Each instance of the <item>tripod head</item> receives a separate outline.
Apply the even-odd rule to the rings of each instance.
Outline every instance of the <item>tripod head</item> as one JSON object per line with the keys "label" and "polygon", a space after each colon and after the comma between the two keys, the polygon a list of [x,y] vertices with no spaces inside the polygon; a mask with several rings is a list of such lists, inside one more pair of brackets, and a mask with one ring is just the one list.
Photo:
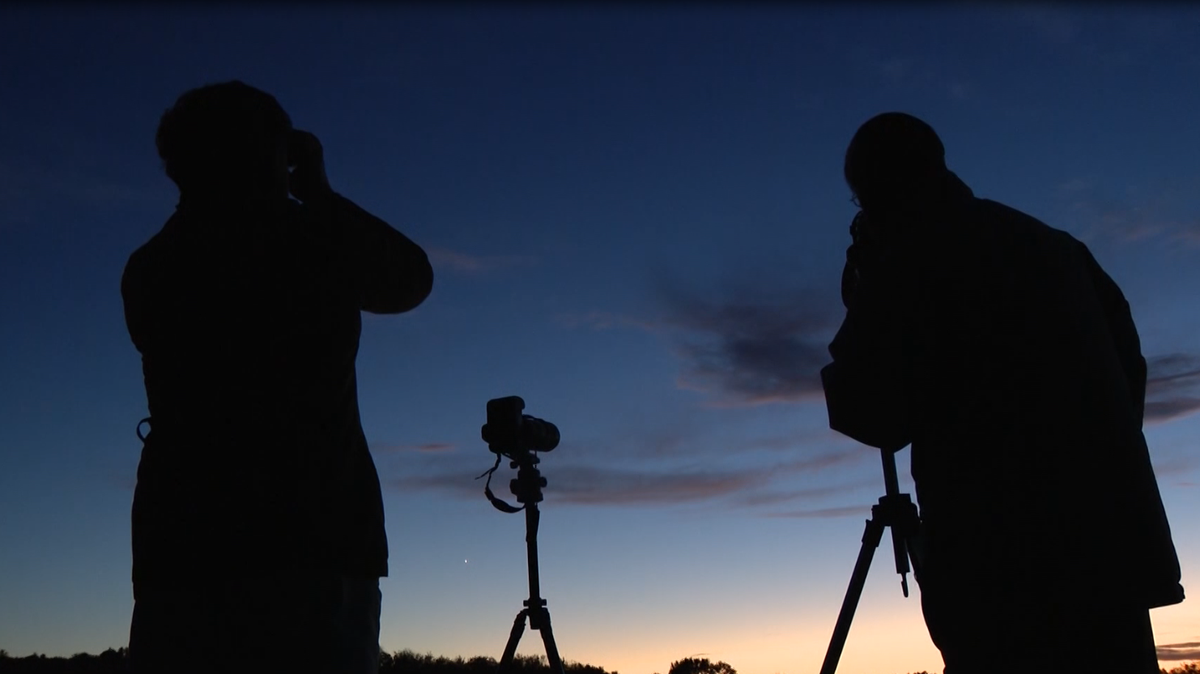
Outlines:
{"label": "tripod head", "polygon": [[872,513],[883,525],[891,528],[896,571],[902,576],[902,590],[905,597],[909,596],[907,574],[911,571],[910,560],[909,539],[917,533],[919,518],[916,508],[908,494],[899,493],[898,479],[895,461],[895,451],[881,448],[885,485],[885,494],[872,509]]}

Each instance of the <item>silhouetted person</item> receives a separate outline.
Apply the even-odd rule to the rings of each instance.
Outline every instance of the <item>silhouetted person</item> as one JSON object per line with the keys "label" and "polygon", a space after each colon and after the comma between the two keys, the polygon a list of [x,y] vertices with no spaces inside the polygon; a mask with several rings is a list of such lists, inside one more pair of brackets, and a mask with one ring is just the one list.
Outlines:
{"label": "silhouetted person", "polygon": [[272,96],[237,81],[189,90],[162,116],[156,144],[167,174],[181,190],[177,208],[162,229],[130,257],[122,281],[126,323],[142,361],[150,418],[140,461],[132,517],[134,611],[129,642],[133,673],[237,672],[374,673],[379,663],[380,577],[388,575],[387,548],[380,484],[359,420],[355,364],[363,311],[390,315],[415,309],[431,292],[433,273],[423,250],[396,230],[332,190],[326,178],[321,144],[314,135],[293,129],[289,117]]}
{"label": "silhouetted person", "polygon": [[834,361],[823,372],[831,428],[864,443],[890,452],[912,444],[911,465],[922,522],[916,571],[927,628],[944,657],[946,673],[1045,671],[1158,673],[1149,609],[1183,601],[1180,568],[1142,431],[1147,368],[1128,304],[1120,290],[1080,241],[1008,206],[978,197],[945,166],[943,146],[932,128],[914,117],[887,112],[868,121],[857,131],[846,153],[845,176],[862,210],[843,279],[847,316],[829,349]]}

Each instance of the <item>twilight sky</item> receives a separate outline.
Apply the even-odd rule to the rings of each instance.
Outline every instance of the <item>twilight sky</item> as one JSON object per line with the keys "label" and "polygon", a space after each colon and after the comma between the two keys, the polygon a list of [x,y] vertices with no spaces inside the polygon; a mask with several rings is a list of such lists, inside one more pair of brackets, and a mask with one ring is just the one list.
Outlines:
{"label": "twilight sky", "polygon": [[[128,255],[162,226],[177,197],[156,156],[152,139],[159,116],[186,88],[236,78],[275,94],[297,125],[321,137],[333,186],[428,248],[438,278],[426,304],[400,317],[365,316],[359,370],[362,419],[384,484],[393,575],[383,581],[382,646],[448,655],[499,657],[526,588],[523,518],[494,511],[474,477],[492,464],[479,435],[488,398],[521,394],[531,414],[559,424],[564,443],[543,461],[542,582],[563,657],[627,674],[665,673],[671,661],[695,655],[727,661],[743,674],[799,674],[819,669],[870,508],[883,489],[877,454],[829,432],[816,373],[842,314],[837,288],[853,208],[841,176],[842,152],[858,124],[885,110],[905,110],[930,122],[945,141],[948,165],[976,190],[1083,238],[1128,296],[1152,368],[1149,443],[1191,595],[1200,592],[1200,316],[1200,88],[1200,10],[1187,6],[883,5],[697,5],[391,7],[383,3],[335,7],[0,7],[0,492],[0,646],[13,654],[94,652],[126,644],[131,609],[129,511],[140,446],[133,429],[146,410],[139,361],[124,326],[118,283]],[[893,674],[942,668],[913,597],[903,600],[886,540],[870,576],[839,672]],[[1200,604],[1194,599],[1152,613],[1159,645],[1200,643]],[[527,632],[520,652],[542,653],[537,633]],[[493,485],[505,499],[510,472],[502,469]],[[907,490],[907,450],[898,455]]]}

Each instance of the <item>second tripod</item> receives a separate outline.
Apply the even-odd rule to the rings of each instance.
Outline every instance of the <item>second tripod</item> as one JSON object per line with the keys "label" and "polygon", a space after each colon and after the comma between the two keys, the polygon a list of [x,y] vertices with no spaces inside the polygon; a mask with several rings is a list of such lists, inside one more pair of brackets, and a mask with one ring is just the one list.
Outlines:
{"label": "second tripod", "polygon": [[[861,547],[821,670],[819,674],[835,674],[875,551],[882,539],[885,528],[891,527],[896,571],[902,576],[903,595],[908,596],[907,574],[910,570],[909,562],[911,541],[920,525],[918,513],[908,494],[899,493],[898,478],[893,451],[881,450],[885,482],[885,494],[872,509],[872,518],[867,520]],[[913,555],[914,564],[920,557]]]}

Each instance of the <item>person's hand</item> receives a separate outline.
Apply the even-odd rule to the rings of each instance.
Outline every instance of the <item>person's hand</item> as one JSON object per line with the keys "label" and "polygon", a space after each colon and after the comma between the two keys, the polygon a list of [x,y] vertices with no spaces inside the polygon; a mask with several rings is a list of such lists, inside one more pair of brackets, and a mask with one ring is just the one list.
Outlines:
{"label": "person's hand", "polygon": [[291,169],[289,180],[289,192],[303,203],[318,201],[331,195],[333,191],[329,183],[325,170],[322,145],[316,136],[306,131],[294,130],[289,141],[289,155],[288,162]]}
{"label": "person's hand", "polygon": [[854,246],[852,245],[847,251],[847,260],[844,266],[841,281],[841,297],[845,308],[849,309],[853,303],[859,284],[859,273],[856,263]]}

